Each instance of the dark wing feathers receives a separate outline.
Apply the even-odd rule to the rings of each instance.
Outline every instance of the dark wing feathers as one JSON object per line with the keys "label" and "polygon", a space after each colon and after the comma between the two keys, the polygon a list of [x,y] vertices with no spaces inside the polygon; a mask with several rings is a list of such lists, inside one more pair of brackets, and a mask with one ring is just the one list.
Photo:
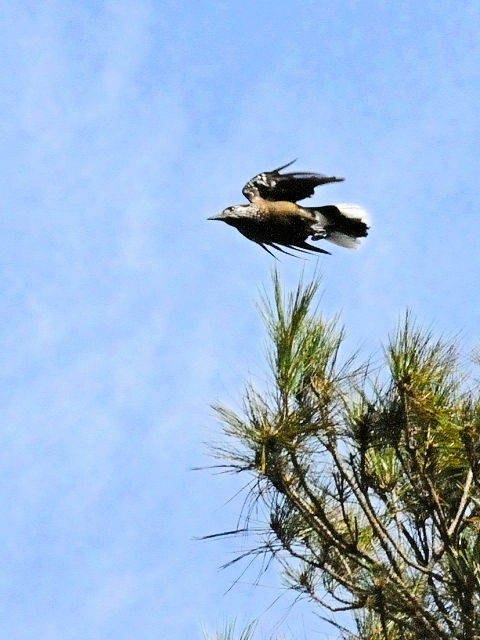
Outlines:
{"label": "dark wing feathers", "polygon": [[301,257],[284,250],[282,247],[287,247],[302,253],[307,253],[313,252],[326,254],[331,255],[330,252],[310,244],[304,241],[293,244],[286,244],[284,245],[277,242],[260,242],[254,239],[254,241],[272,256],[277,259],[275,255],[267,248],[267,246],[271,247],[285,254],[298,258]]}
{"label": "dark wing feathers", "polygon": [[330,255],[330,252],[306,242],[307,237],[314,235],[311,226],[316,223],[315,217],[310,218],[289,214],[270,221],[266,221],[260,217],[253,217],[248,216],[237,218],[234,225],[239,232],[247,238],[260,246],[271,255],[274,255],[270,248],[290,255],[294,255],[285,249],[288,249],[302,253],[318,253]]}
{"label": "dark wing feathers", "polygon": [[255,242],[263,249],[273,257],[277,260],[279,259],[266,247],[264,243],[256,241],[253,242]]}
{"label": "dark wing feathers", "polygon": [[306,249],[306,250],[324,254],[331,255],[330,252],[310,244],[304,241],[303,242],[299,242],[292,246],[295,248],[302,249]]}
{"label": "dark wing feathers", "polygon": [[[330,252],[310,244],[305,241],[300,241],[290,244],[282,244],[278,242],[274,243],[265,243],[270,246],[280,251],[289,255],[295,255],[288,252],[281,248],[281,246],[287,247],[302,253],[308,253],[313,252],[326,254],[331,255]],[[294,257],[299,257],[298,255]]]}
{"label": "dark wing feathers", "polygon": [[284,200],[292,202],[296,202],[311,196],[317,186],[333,182],[339,182],[344,180],[344,178],[331,177],[321,174],[306,172],[296,172],[281,174],[280,171],[291,165],[295,160],[272,171],[259,174],[247,182],[242,190],[243,195],[251,201],[255,195],[259,195],[265,199],[275,201]]}

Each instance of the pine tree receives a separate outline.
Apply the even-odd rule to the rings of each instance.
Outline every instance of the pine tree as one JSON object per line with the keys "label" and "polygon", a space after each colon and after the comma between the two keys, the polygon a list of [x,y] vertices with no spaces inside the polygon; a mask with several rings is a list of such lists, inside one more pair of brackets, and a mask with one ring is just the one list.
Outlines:
{"label": "pine tree", "polygon": [[[264,295],[261,307],[269,338],[268,364],[271,371],[271,385],[266,391],[247,386],[241,415],[218,403],[215,408],[227,437],[213,452],[225,469],[250,476],[242,528],[255,537],[249,554],[266,556],[276,562],[288,587],[308,598],[340,630],[343,638],[395,640],[472,640],[480,637],[480,404],[477,384],[462,366],[457,345],[419,327],[408,312],[384,349],[384,366],[358,362],[358,357],[343,356],[345,334],[337,319],[324,319],[314,304],[319,282],[301,283],[291,294],[285,296],[277,273],[273,279],[273,300]],[[356,631],[344,629],[336,619],[335,612],[351,611]],[[249,525],[254,512],[256,524]]]}

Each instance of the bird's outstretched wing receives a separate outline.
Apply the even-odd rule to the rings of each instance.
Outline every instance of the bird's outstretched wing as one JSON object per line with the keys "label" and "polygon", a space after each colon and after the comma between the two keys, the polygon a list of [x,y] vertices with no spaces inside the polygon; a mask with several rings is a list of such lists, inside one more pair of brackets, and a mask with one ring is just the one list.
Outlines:
{"label": "bird's outstretched wing", "polygon": [[272,171],[258,174],[246,183],[242,190],[243,195],[251,202],[255,196],[259,196],[267,200],[276,201],[285,201],[296,202],[313,195],[315,188],[320,185],[333,182],[339,182],[344,180],[344,178],[331,177],[321,174],[305,172],[296,172],[281,174],[280,171],[291,165],[296,160],[294,160]]}
{"label": "bird's outstretched wing", "polygon": [[[269,226],[268,221],[248,220],[244,220],[242,224],[237,224],[237,229],[242,235],[259,245],[263,249],[275,257],[271,250],[268,247],[289,255],[295,255],[286,249],[302,252],[300,253],[319,253],[331,255],[324,249],[306,242],[306,237],[311,234],[303,229],[303,225],[299,228],[295,223],[295,218],[286,216],[284,219],[286,223],[274,224]],[[300,219],[297,223],[301,224]]]}

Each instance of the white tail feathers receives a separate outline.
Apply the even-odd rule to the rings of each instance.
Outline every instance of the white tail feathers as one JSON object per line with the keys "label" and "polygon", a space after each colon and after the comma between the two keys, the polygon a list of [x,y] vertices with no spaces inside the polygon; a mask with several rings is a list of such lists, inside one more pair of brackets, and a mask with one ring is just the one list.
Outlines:
{"label": "white tail feathers", "polygon": [[307,212],[315,217],[315,222],[310,225],[312,240],[324,239],[343,247],[348,248],[356,248],[360,243],[360,239],[368,235],[369,223],[369,215],[367,211],[359,205],[348,203],[305,208]]}
{"label": "white tail feathers", "polygon": [[361,220],[369,226],[370,222],[370,217],[369,212],[362,207],[356,204],[350,203],[340,203],[335,205],[344,216],[349,218]]}
{"label": "white tail feathers", "polygon": [[330,224],[326,228],[326,235],[325,239],[337,245],[347,248],[355,249],[359,246],[362,237],[367,235],[369,223],[369,215],[367,211],[359,205],[348,203],[335,204],[334,206],[340,214],[339,218],[330,217]]}
{"label": "white tail feathers", "polygon": [[334,232],[329,232],[325,239],[326,240],[344,248],[356,249],[359,245],[361,241],[359,238],[351,236],[341,232],[333,231]]}

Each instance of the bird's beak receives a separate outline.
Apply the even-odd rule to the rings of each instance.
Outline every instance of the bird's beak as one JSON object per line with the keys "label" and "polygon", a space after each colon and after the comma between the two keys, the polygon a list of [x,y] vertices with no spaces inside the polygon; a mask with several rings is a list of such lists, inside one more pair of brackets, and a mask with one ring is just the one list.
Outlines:
{"label": "bird's beak", "polygon": [[207,218],[207,220],[222,220],[223,218],[223,213]]}

